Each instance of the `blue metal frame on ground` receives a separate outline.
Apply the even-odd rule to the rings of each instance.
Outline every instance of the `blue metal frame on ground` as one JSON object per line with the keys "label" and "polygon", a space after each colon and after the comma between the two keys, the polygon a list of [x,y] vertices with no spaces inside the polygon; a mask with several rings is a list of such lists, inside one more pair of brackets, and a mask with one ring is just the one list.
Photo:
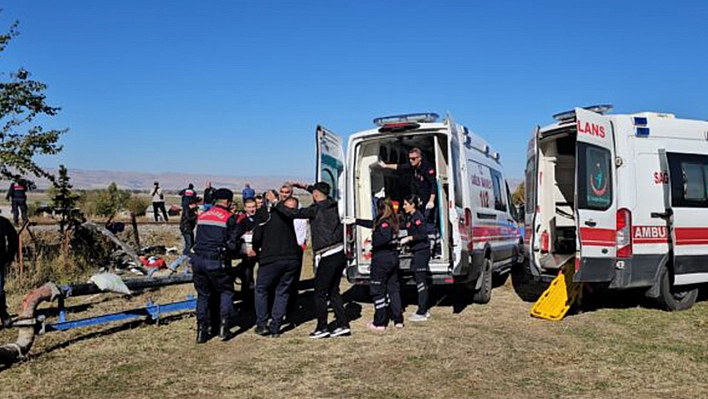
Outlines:
{"label": "blue metal frame on ground", "polygon": [[115,322],[143,318],[148,318],[158,322],[160,315],[170,313],[192,310],[196,309],[196,300],[190,294],[187,300],[163,304],[154,304],[150,301],[145,307],[109,314],[70,321],[62,320],[56,323],[47,324],[44,329],[44,332],[57,331],[64,331],[76,328],[88,327]]}

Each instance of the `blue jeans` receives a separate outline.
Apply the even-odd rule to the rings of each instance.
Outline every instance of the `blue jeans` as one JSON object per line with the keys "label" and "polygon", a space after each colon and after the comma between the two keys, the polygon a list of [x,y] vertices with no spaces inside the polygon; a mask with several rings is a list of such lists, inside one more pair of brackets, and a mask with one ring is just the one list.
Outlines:
{"label": "blue jeans", "polygon": [[186,233],[183,232],[182,234],[184,241],[184,246],[183,255],[187,255],[187,256],[191,255],[191,250],[194,244],[194,232]]}

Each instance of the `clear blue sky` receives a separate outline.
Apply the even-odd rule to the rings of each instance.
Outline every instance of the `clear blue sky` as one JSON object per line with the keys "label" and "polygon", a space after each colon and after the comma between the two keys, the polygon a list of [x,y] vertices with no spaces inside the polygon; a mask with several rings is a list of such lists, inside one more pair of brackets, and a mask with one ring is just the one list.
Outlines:
{"label": "clear blue sky", "polygon": [[11,0],[3,5],[0,27],[20,20],[20,35],[0,57],[0,71],[10,71],[22,66],[50,85],[48,100],[64,109],[49,125],[71,129],[63,139],[66,148],[60,156],[41,160],[46,165],[65,163],[71,168],[115,170],[195,172],[228,175],[283,175],[314,176],[314,129],[319,123],[343,135],[370,127],[374,116],[417,111],[451,112],[457,120],[488,139],[500,152],[511,177],[522,177],[526,142],[534,125],[550,123],[552,114],[580,105],[613,103],[617,112],[653,111],[672,112],[681,117],[708,119],[708,34],[706,1],[330,1],[74,1],[70,2]]}

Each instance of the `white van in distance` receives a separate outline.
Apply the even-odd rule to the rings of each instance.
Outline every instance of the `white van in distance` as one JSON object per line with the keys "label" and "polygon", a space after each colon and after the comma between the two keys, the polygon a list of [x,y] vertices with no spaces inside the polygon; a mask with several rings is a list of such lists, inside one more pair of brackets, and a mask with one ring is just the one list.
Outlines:
{"label": "white van in distance", "polygon": [[[456,124],[449,114],[444,122],[437,122],[438,115],[430,113],[393,116],[375,119],[375,128],[351,134],[345,153],[342,139],[323,127],[317,128],[317,180],[326,181],[334,188],[333,195],[339,202],[341,216],[373,220],[376,199],[385,196],[402,205],[404,198],[411,193],[410,181],[403,172],[376,167],[380,161],[390,164],[407,163],[409,150],[416,147],[422,150],[424,159],[435,169],[437,184],[437,233],[430,235],[433,250],[430,262],[430,279],[433,284],[463,283],[474,291],[474,301],[485,302],[490,300],[493,275],[504,276],[521,256],[521,241],[499,155],[482,139],[463,126]],[[368,283],[371,254],[371,230],[351,225],[344,229],[348,259],[347,276],[350,282],[364,284]],[[401,253],[401,267],[406,278],[410,262],[410,255]]]}
{"label": "white van in distance", "polygon": [[568,262],[575,262],[575,282],[594,283],[613,289],[645,287],[649,297],[656,298],[668,311],[690,308],[698,296],[698,284],[708,282],[708,121],[676,119],[674,115],[648,112],[626,115],[606,115],[611,106],[597,106],[586,109],[579,108],[555,116],[556,123],[536,130],[529,144],[526,178],[526,218],[525,242],[530,256],[529,271],[536,276],[557,274],[560,267]]}

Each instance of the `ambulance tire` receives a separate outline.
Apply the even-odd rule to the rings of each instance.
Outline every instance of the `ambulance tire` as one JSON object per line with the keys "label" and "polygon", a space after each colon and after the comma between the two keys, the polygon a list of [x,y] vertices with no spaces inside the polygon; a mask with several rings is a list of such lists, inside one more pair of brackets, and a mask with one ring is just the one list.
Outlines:
{"label": "ambulance tire", "polygon": [[659,296],[657,299],[661,307],[668,311],[679,311],[691,308],[695,303],[698,297],[699,289],[697,288],[688,289],[684,287],[675,287],[673,284],[673,279],[668,268],[665,268],[661,277],[659,289]]}
{"label": "ambulance tire", "polygon": [[483,265],[482,275],[481,276],[482,280],[482,284],[478,291],[477,289],[473,296],[473,302],[481,304],[487,304],[491,299],[493,284],[493,265],[492,261],[489,257],[485,257]]}
{"label": "ambulance tire", "polygon": [[514,265],[510,273],[511,274],[512,286],[515,292],[519,298],[526,302],[536,302],[548,287],[549,283],[538,280],[533,277],[528,269],[528,260],[525,260],[524,263]]}

